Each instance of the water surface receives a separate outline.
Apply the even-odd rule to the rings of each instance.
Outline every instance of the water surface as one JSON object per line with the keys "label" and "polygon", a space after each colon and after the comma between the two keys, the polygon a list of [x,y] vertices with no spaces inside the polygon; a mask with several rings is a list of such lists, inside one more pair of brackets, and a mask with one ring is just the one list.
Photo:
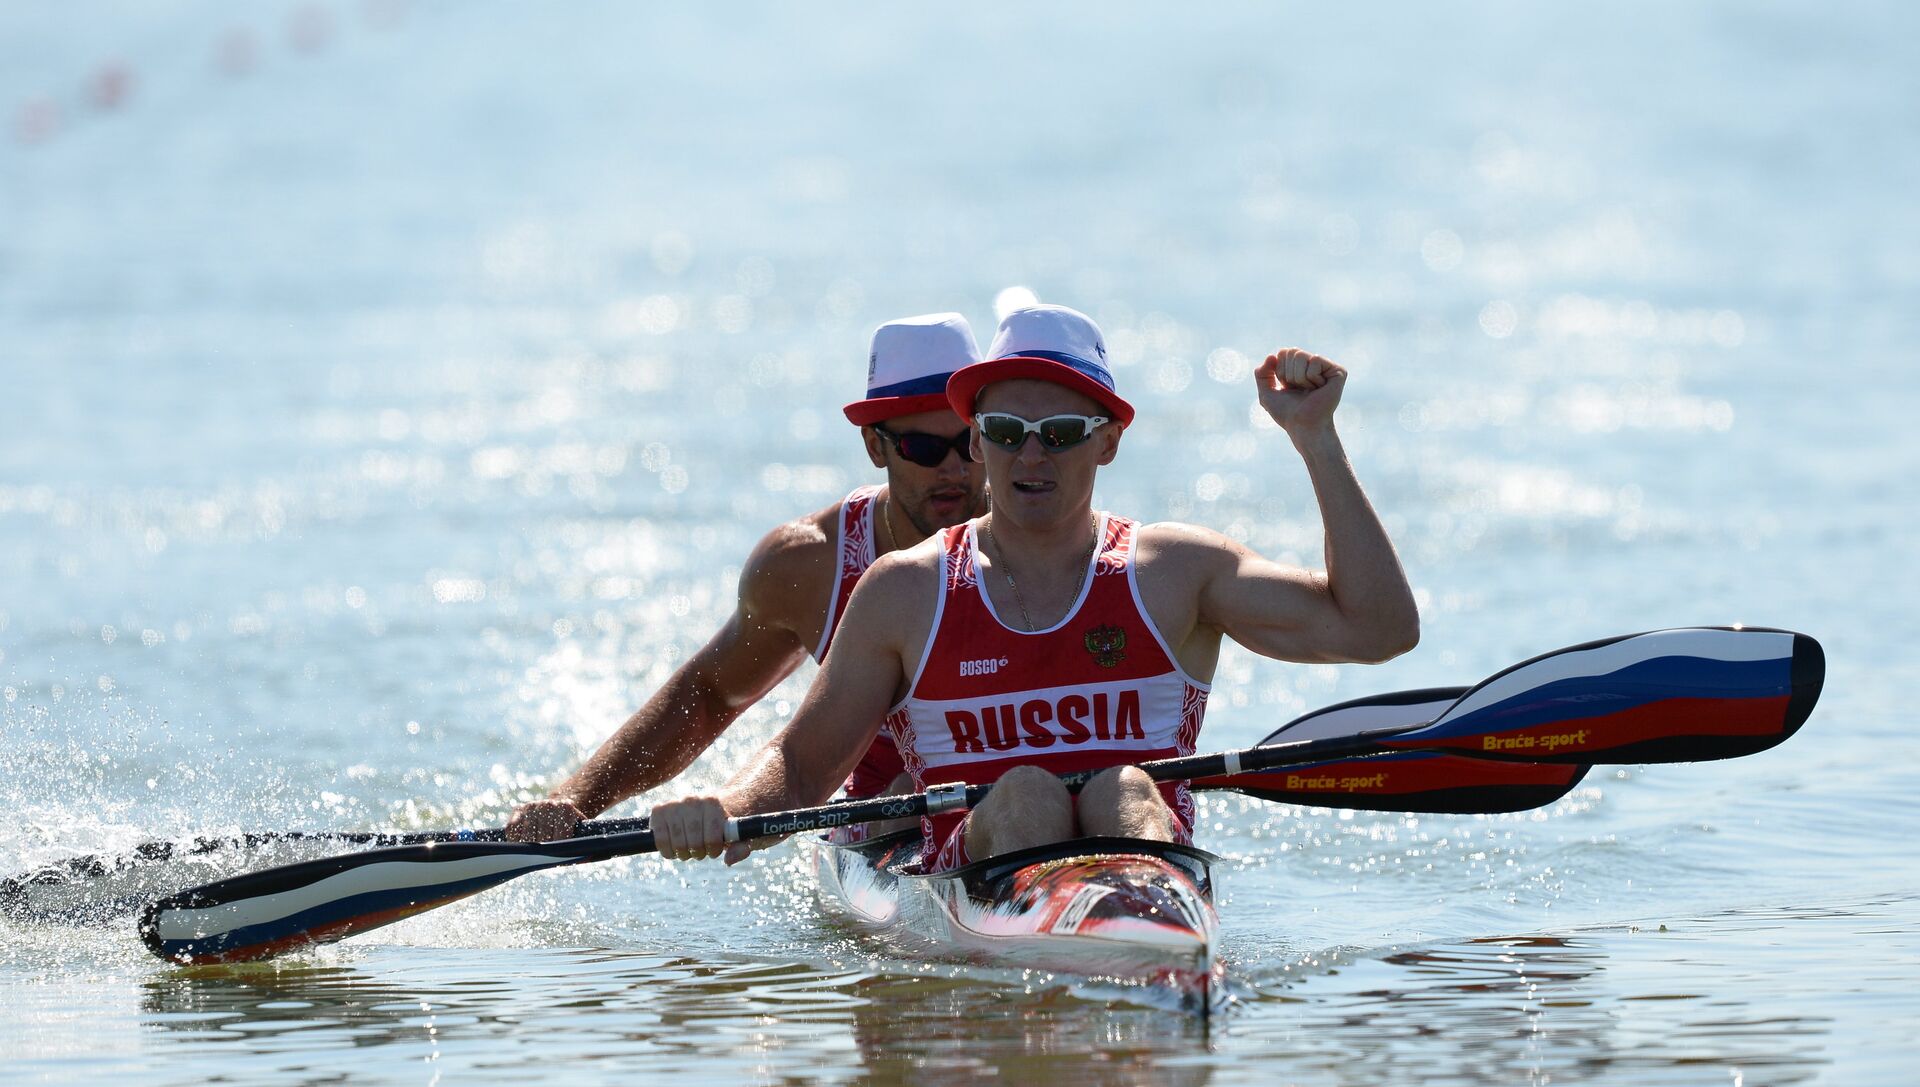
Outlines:
{"label": "water surface", "polygon": [[[1441,819],[1207,800],[1200,843],[1216,851],[1233,1002],[1211,1027],[1047,978],[905,959],[822,916],[790,851],[732,871],[638,859],[530,879],[340,946],[266,967],[178,970],[147,958],[124,912],[82,924],[0,920],[0,1060],[25,1081],[520,1081],[674,1075],[688,1082],[959,1081],[992,1072],[1066,1082],[1903,1083],[1920,1020],[1906,697],[1915,680],[1916,379],[1916,29],[1908,8],[1720,4],[1556,10],[1492,3],[1425,12],[1243,8],[1153,16],[1082,5],[924,12],[323,3],[246,8],[191,3],[9,10],[0,21],[0,651],[0,854],[9,870],[147,840],[250,830],[491,825],[575,764],[725,618],[741,560],[761,532],[874,478],[838,408],[858,395],[867,330],[897,315],[958,308],[985,338],[1010,286],[1093,313],[1140,415],[1097,500],[1127,515],[1204,522],[1288,561],[1320,561],[1311,494],[1284,438],[1250,413],[1249,365],[1281,343],[1308,345],[1353,367],[1342,432],[1421,594],[1423,645],[1384,667],[1300,667],[1225,655],[1203,744],[1241,746],[1305,709],[1378,691],[1467,683],[1558,646],[1667,625],[1744,622],[1806,630],[1828,648],[1827,694],[1803,734],[1777,751],[1719,765],[1603,768],[1541,812]],[[686,778],[716,784],[793,711],[810,667],[752,711]],[[177,885],[283,858],[260,852],[130,875]]]}

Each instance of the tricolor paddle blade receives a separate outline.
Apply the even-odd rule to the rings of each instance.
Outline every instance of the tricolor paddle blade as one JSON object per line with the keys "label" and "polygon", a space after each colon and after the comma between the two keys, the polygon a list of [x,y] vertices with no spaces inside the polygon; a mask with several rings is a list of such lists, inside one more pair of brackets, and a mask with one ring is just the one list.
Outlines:
{"label": "tricolor paddle blade", "polygon": [[[1374,811],[1464,814],[1522,811],[1552,803],[1573,789],[1587,769],[1578,765],[1496,762],[1447,754],[1409,753],[1311,763],[1268,771],[1194,779],[1194,788],[1225,789],[1271,801]],[[1304,740],[1324,740],[1377,730],[1413,727],[1429,722],[1449,709],[1470,688],[1454,687],[1390,693],[1342,703],[1294,719],[1264,739],[1261,746]]]}
{"label": "tricolor paddle blade", "polygon": [[1560,763],[1663,763],[1733,758],[1768,749],[1790,737],[1806,720],[1822,690],[1825,657],[1817,641],[1803,634],[1763,628],[1680,628],[1614,638],[1556,651],[1506,670],[1469,690],[1430,726],[1388,739],[1390,746],[1455,749],[1477,758]]}
{"label": "tricolor paddle blade", "polygon": [[604,837],[538,845],[500,842],[449,842],[387,848],[288,865],[206,884],[153,902],[140,914],[139,931],[147,947],[158,957],[187,965],[264,959],[299,947],[333,942],[363,931],[384,926],[534,871],[607,856]]}

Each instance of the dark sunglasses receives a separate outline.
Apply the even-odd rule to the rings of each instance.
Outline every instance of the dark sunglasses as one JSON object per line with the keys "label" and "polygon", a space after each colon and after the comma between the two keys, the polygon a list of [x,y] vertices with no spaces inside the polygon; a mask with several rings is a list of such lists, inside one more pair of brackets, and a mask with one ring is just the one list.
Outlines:
{"label": "dark sunglasses", "polygon": [[931,468],[940,466],[945,460],[949,450],[957,453],[962,462],[972,462],[969,447],[970,432],[965,430],[950,438],[918,431],[896,433],[874,423],[871,429],[891,442],[896,452],[905,459],[921,466]]}
{"label": "dark sunglasses", "polygon": [[975,415],[975,421],[983,438],[1006,449],[1017,450],[1023,445],[1029,433],[1038,433],[1041,447],[1049,452],[1056,452],[1079,444],[1091,437],[1096,429],[1109,421],[1106,417],[1063,414],[1032,421],[1010,413],[988,412]]}

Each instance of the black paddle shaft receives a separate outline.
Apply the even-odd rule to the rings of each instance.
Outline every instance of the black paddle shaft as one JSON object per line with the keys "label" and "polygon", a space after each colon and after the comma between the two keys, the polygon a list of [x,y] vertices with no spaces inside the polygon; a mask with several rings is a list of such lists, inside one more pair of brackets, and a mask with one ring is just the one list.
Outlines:
{"label": "black paddle shaft", "polygon": [[[730,821],[736,840],[752,840],[902,818],[911,818],[976,807],[992,788],[991,783],[966,786],[955,784],[935,787],[924,793],[881,797],[767,814],[738,817]],[[1156,781],[1172,781],[1257,771],[1287,765],[1390,754],[1401,751],[1383,741],[1426,726],[1419,724],[1334,737],[1242,749],[1237,751],[1163,759],[1137,765]],[[616,835],[608,842],[618,850],[614,855],[649,851],[652,847],[651,832],[647,832],[645,848],[639,835]],[[1102,770],[1087,770],[1058,775],[1070,790],[1077,791]]]}

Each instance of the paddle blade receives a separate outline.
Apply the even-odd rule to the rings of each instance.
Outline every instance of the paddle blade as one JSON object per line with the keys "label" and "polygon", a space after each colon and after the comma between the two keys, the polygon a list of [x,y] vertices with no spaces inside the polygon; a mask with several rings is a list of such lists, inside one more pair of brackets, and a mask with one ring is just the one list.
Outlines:
{"label": "paddle blade", "polygon": [[[1568,793],[1585,774],[1585,766],[1491,761],[1452,755],[1410,752],[1376,757],[1326,761],[1259,772],[1194,779],[1192,787],[1231,790],[1270,801],[1373,811],[1465,814],[1522,811],[1549,804]],[[1470,689],[1463,686],[1389,693],[1341,703],[1295,718],[1266,737],[1260,746],[1303,740],[1322,740],[1375,730],[1417,726],[1440,716]]]}
{"label": "paddle blade", "polygon": [[295,948],[328,943],[392,923],[489,888],[532,871],[612,855],[605,846],[608,837],[543,844],[452,842],[386,848],[282,866],[206,884],[153,902],[140,915],[139,930],[144,943],[157,956],[176,963],[199,964],[265,959]]}
{"label": "paddle blade", "polygon": [[[338,848],[343,845],[390,846],[460,841],[507,841],[504,827],[442,831],[268,831],[175,840],[153,839],[118,853],[75,856],[0,880],[0,915],[33,923],[93,924],[137,910],[160,894],[168,894],[185,885],[217,875],[222,867],[205,858],[261,849],[272,849],[281,864],[294,863],[287,850]],[[605,835],[648,829],[647,817],[586,821],[576,828],[576,836]]]}
{"label": "paddle blade", "polygon": [[1682,762],[1734,758],[1764,750],[1783,742],[1805,722],[1819,696],[1824,676],[1824,655],[1817,641],[1803,634],[1764,628],[1702,628],[1673,629],[1615,638],[1560,650],[1517,665],[1472,688],[1429,726],[1388,740],[1392,747],[1457,750],[1477,758],[1577,764]]}
{"label": "paddle blade", "polygon": [[1418,752],[1312,764],[1265,772],[1195,780],[1193,787],[1231,790],[1269,801],[1370,811],[1452,814],[1492,814],[1528,810],[1549,804],[1568,794],[1587,772],[1586,765],[1501,762],[1460,756]]}
{"label": "paddle blade", "polygon": [[1260,747],[1290,742],[1351,736],[1383,729],[1408,728],[1433,721],[1448,710],[1472,688],[1456,686],[1385,693],[1347,701],[1307,713],[1282,725],[1260,741]]}

